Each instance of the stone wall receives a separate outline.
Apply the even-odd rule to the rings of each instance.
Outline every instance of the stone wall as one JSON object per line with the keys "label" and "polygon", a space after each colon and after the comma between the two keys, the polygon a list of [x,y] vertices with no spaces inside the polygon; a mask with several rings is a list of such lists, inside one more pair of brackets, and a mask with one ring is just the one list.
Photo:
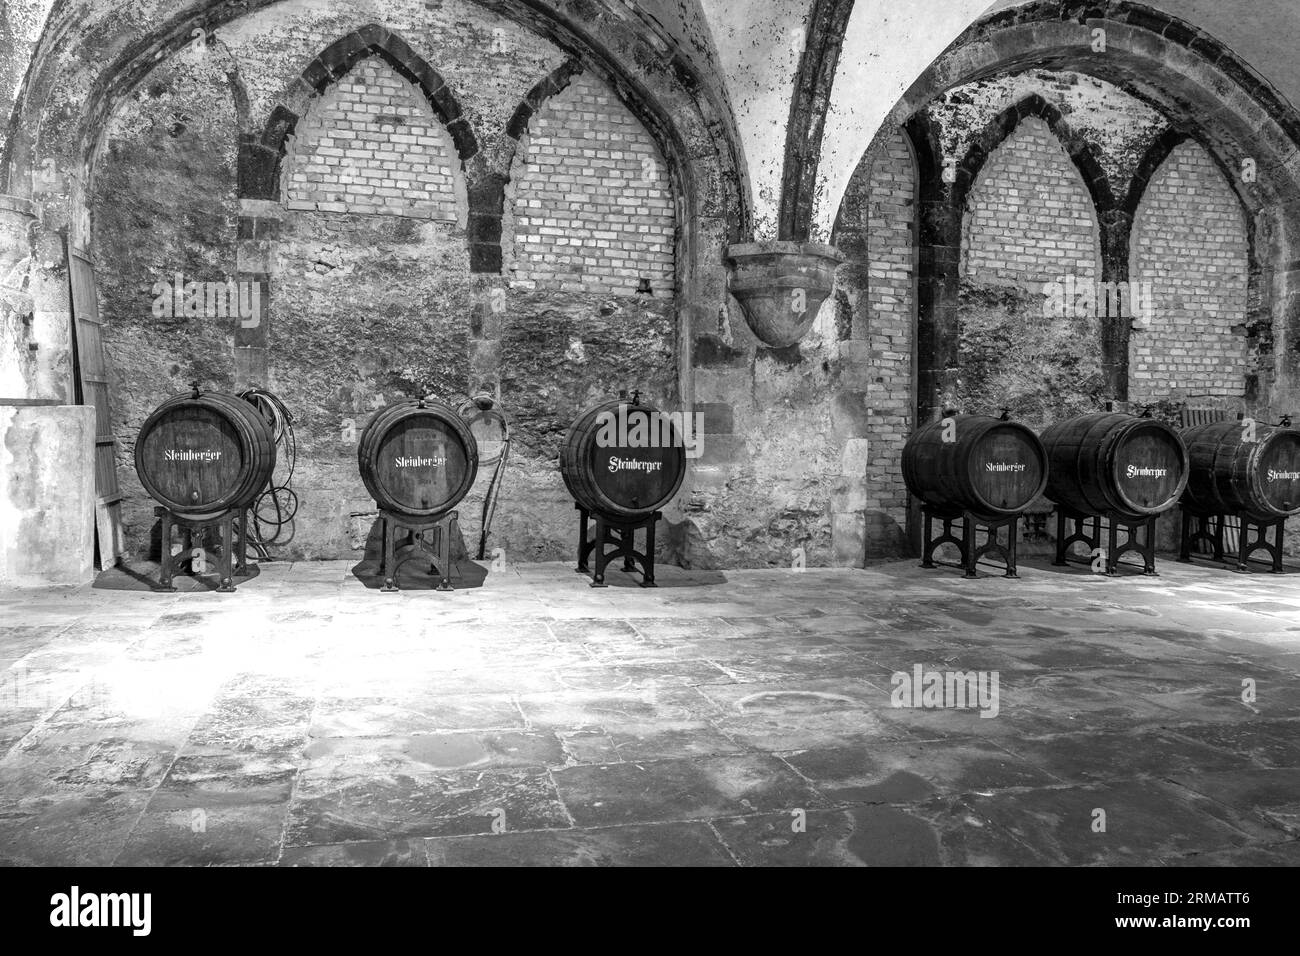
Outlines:
{"label": "stone wall", "polygon": [[15,587],[79,586],[89,583],[94,577],[95,467],[95,411],[87,406],[61,405],[16,406],[0,401],[0,592]]}
{"label": "stone wall", "polygon": [[850,259],[836,276],[840,307],[849,312],[851,340],[841,343],[841,355],[861,348],[862,407],[868,411],[865,434],[866,452],[865,474],[846,481],[832,507],[844,514],[863,513],[863,553],[866,558],[897,556],[907,550],[907,494],[901,471],[902,447],[914,427],[916,402],[914,381],[915,321],[915,229],[917,178],[916,163],[904,132],[897,130],[879,140],[870,162],[861,164],[851,183],[835,229],[835,244]]}
{"label": "stone wall", "polygon": [[[926,306],[934,248],[916,249],[927,215],[913,200],[938,176],[890,125],[855,171],[835,236],[850,260],[807,337],[791,348],[762,347],[724,291],[723,243],[745,237],[752,223],[717,197],[744,190],[744,171],[681,167],[708,153],[719,117],[675,111],[665,47],[629,17],[591,21],[637,79],[601,79],[613,60],[550,42],[542,13],[513,20],[476,2],[285,0],[211,29],[195,47],[170,51],[118,109],[92,190],[95,250],[106,317],[128,518],[138,550],[147,542],[148,515],[133,483],[129,444],[149,408],[193,379],[221,388],[269,384],[299,416],[303,510],[287,556],[352,556],[374,515],[354,475],[353,442],[375,408],[429,387],[449,400],[486,389],[515,422],[513,454],[492,544],[521,559],[562,557],[572,549],[573,513],[553,463],[565,426],[587,402],[633,387],[668,408],[687,400],[705,415],[705,451],[668,514],[664,556],[701,566],[851,563],[903,552],[907,515],[897,464],[932,357],[913,323]],[[1174,400],[1251,401],[1254,354],[1237,336],[1271,345],[1268,309],[1256,284],[1248,295],[1233,276],[1260,270],[1245,241],[1256,219],[1231,223],[1237,182],[1209,192],[1210,231],[1169,182],[1211,183],[1214,161],[1189,166],[1190,145],[1159,170],[1143,166],[1171,126],[1148,102],[1080,73],[1031,69],[950,89],[927,106],[950,196],[962,191],[953,251],[961,271],[950,299],[962,404],[975,411],[1006,405],[1032,425],[1096,406],[1104,398],[1096,317],[1043,315],[1046,286],[1065,272],[1078,281],[1112,274],[1126,196],[1152,190],[1133,230],[1133,277],[1174,277],[1166,318],[1133,338],[1134,398],[1158,399],[1141,377],[1191,374],[1193,390]],[[271,291],[256,335],[230,321],[152,313],[152,288],[180,272],[189,280],[259,279]],[[40,150],[73,149],[54,116],[95,86],[70,56],[41,127]],[[1184,369],[1178,341],[1208,313],[1216,327],[1197,367]],[[1160,264],[1213,255],[1217,284]],[[63,195],[49,201],[54,223],[77,206]],[[471,540],[483,482],[464,508]],[[638,86],[658,84],[657,113]]]}
{"label": "stone wall", "polygon": [[1055,277],[1068,274],[1083,278],[1096,278],[1099,271],[1100,248],[1096,216],[1085,184],[1059,141],[1044,121],[1030,117],[989,157],[970,194],[964,223],[962,266],[963,276],[970,285],[1015,285],[1035,292]]}
{"label": "stone wall", "polygon": [[[194,57],[157,70],[145,90],[119,110],[95,187],[95,247],[105,318],[130,552],[144,554],[151,548],[152,504],[137,485],[132,459],[135,435],[150,409],[194,380],[226,391],[259,384],[280,395],[294,416],[298,456],[292,482],[300,507],[292,528],[272,551],[282,558],[337,558],[358,555],[373,527],[376,511],[357,475],[356,441],[376,409],[426,391],[455,405],[485,389],[511,421],[511,454],[489,545],[513,560],[558,559],[571,551],[577,516],[558,474],[557,454],[569,422],[590,403],[633,388],[667,409],[679,403],[674,199],[666,162],[637,118],[599,78],[583,74],[538,107],[518,145],[505,192],[506,272],[501,278],[472,274],[468,185],[455,141],[422,92],[383,57],[371,54],[311,100],[284,152],[280,203],[262,202],[240,223],[236,149],[239,118],[221,59]],[[471,131],[482,142],[502,141],[504,126],[541,76],[523,77],[522,67],[560,61],[538,54],[543,42],[512,25],[488,30],[489,50],[509,59],[518,78],[514,102],[491,63],[463,60],[466,24],[436,21],[423,29],[430,62],[458,64],[482,125]],[[191,281],[255,278],[269,289],[255,341],[266,354],[261,375],[239,364],[247,339],[235,320],[210,316],[154,316],[150,289],[180,271]],[[234,55],[277,76],[302,35],[285,36],[280,58],[267,45],[273,37],[233,32]],[[477,550],[482,503],[492,471],[486,468],[460,512],[467,548]],[[327,44],[334,16],[299,2],[289,14]],[[253,111],[280,79],[244,70]]]}
{"label": "stone wall", "polygon": [[1096,217],[1086,185],[1056,136],[1043,120],[1027,118],[988,159],[969,196],[963,235],[959,354],[963,372],[958,393],[961,411],[997,415],[1000,408],[1009,408],[1016,419],[1038,429],[1059,418],[1091,409],[1102,383],[1100,363],[1100,323],[1090,315],[1048,316],[1044,291],[1048,284],[1072,277],[1082,283],[1095,281],[1100,276],[1100,245]]}
{"label": "stone wall", "polygon": [[144,553],[156,537],[153,501],[139,483],[134,464],[134,442],[145,419],[158,404],[198,381],[204,387],[227,391],[236,388],[233,353],[236,319],[190,315],[153,307],[173,294],[179,273],[181,282],[222,282],[235,274],[238,207],[236,199],[236,145],[229,134],[237,114],[222,64],[213,58],[161,65],[115,116],[107,132],[106,148],[95,175],[92,205],[92,244],[108,371],[113,428],[118,444],[117,472],[129,555]]}
{"label": "stone wall", "polygon": [[588,74],[577,76],[531,119],[527,135],[521,142],[512,172],[514,255],[506,259],[517,289],[608,294],[621,298],[636,295],[643,278],[653,293],[672,295],[675,280],[674,247],[676,216],[666,164],[646,130],[605,85]]}
{"label": "stone wall", "polygon": [[1140,321],[1130,346],[1130,397],[1136,401],[1184,400],[1198,406],[1244,395],[1249,367],[1245,335],[1248,263],[1245,224],[1240,205],[1218,168],[1199,145],[1189,140],[1173,151],[1150,182],[1135,219],[1131,275],[1151,285],[1153,309],[1149,321]]}
{"label": "stone wall", "polygon": [[737,307],[716,316],[715,332],[697,336],[694,347],[696,408],[706,414],[704,452],[693,471],[691,492],[683,503],[684,520],[673,540],[675,552],[696,567],[789,567],[800,558],[808,566],[861,565],[864,517],[861,499],[837,512],[831,500],[865,481],[867,461],[864,342],[849,342],[847,324],[838,320],[836,301],[829,298],[801,343],[785,349],[763,348],[749,331]]}
{"label": "stone wall", "polygon": [[[1204,150],[1188,141],[1160,162],[1161,142],[1171,135],[1164,119],[1147,104],[1101,80],[1075,73],[1032,70],[958,87],[937,98],[924,112],[925,129],[933,130],[933,172],[949,195],[961,195],[960,208],[948,212],[960,226],[952,300],[956,379],[953,400],[964,411],[997,414],[1002,407],[1033,428],[1104,407],[1107,395],[1103,318],[1107,307],[1105,279],[1115,279],[1115,263],[1105,260],[1108,240],[1100,215],[1130,203],[1136,213],[1123,274],[1145,285],[1152,309],[1149,321],[1139,317],[1131,341],[1130,397],[1135,404],[1158,401],[1162,415],[1185,405],[1239,407],[1257,363],[1246,347],[1248,247],[1242,206]],[[918,222],[919,211],[890,204],[886,198],[903,154],[895,132],[878,136],[854,176],[836,225],[835,242],[850,258],[836,279],[840,301],[853,314],[852,340],[860,338],[871,369],[865,381],[871,440],[863,514],[885,519],[866,533],[866,555],[904,548],[898,531],[907,525],[907,501],[890,487],[917,402],[901,385],[912,383],[913,305],[906,293],[913,233],[898,231]],[[877,424],[906,407],[906,433],[891,436]],[[873,340],[890,325],[906,334],[880,346]],[[851,340],[841,344],[841,353],[859,347]],[[1043,532],[1033,527],[1025,532],[1037,541]]]}
{"label": "stone wall", "polygon": [[286,165],[285,206],[292,210],[381,214],[449,221],[465,220],[464,181],[459,181],[461,198],[458,216],[454,144],[418,91],[380,58],[372,56],[360,62],[351,73],[324,93],[299,128],[294,147]]}

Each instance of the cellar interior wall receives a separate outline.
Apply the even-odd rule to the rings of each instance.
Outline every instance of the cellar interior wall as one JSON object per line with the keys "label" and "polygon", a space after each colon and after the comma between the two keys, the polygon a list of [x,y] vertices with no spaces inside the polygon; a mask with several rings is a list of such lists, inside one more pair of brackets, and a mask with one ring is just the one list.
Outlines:
{"label": "cellar interior wall", "polygon": [[[266,381],[247,381],[234,361],[236,317],[153,315],[151,288],[181,272],[186,281],[219,282],[238,274],[237,118],[224,57],[193,52],[152,72],[149,82],[117,111],[97,177],[93,206],[93,240],[110,364],[126,527],[131,554],[147,554],[158,538],[151,506],[134,473],[134,439],[149,410],[194,382],[224,390],[263,385],[281,397],[293,415],[298,454],[292,484],[300,505],[291,529],[271,551],[281,558],[357,557],[373,532],[376,510],[357,475],[356,440],[377,409],[426,391],[457,406],[475,391],[491,394],[510,421],[511,449],[489,543],[513,561],[566,558],[576,535],[576,513],[558,474],[557,455],[567,424],[587,405],[627,389],[671,409],[678,400],[674,201],[666,163],[642,125],[599,78],[581,74],[537,111],[511,165],[506,268],[498,280],[470,273],[465,175],[451,139],[419,91],[380,57],[368,56],[312,103],[286,152],[270,257]],[[407,15],[427,59],[445,70],[483,142],[496,140],[524,96],[564,59],[550,44],[503,20],[458,18],[450,7],[437,16]],[[335,16],[321,4],[298,4],[258,25],[238,24],[227,38],[249,96],[250,126],[290,75],[286,64],[303,64],[362,16]],[[460,511],[465,546],[477,552],[482,504],[493,469],[487,465]],[[485,459],[499,452],[499,429],[482,429]],[[476,44],[488,55],[471,60],[463,52]]]}
{"label": "cellar interior wall", "polygon": [[[1270,358],[1246,343],[1249,234],[1244,214],[1221,169],[1196,140],[1185,140],[1151,170],[1142,168],[1169,132],[1169,122],[1148,104],[1105,81],[1075,72],[1034,69],[959,86],[934,99],[924,110],[921,127],[935,131],[935,163],[952,181],[977,145],[991,145],[960,208],[961,244],[955,341],[960,372],[955,407],[966,413],[998,415],[1002,409],[1036,430],[1063,418],[1106,407],[1100,320],[1083,301],[1065,315],[1051,306],[1063,288],[1079,292],[1101,280],[1103,270],[1096,178],[1115,196],[1136,195],[1129,277],[1144,284],[1151,318],[1136,320],[1130,342],[1130,410],[1145,409],[1177,426],[1184,408],[1209,408],[1222,415],[1248,414],[1272,422],[1290,409],[1271,407],[1267,393],[1254,386]],[[909,246],[917,235],[919,207],[906,188],[900,206],[879,190],[882,170],[892,164],[905,175],[920,176],[915,153],[905,160],[903,131],[892,129],[877,136],[853,175],[837,220],[834,240],[849,259],[837,276],[837,293],[853,312],[853,330],[870,343],[894,338],[894,348],[871,350],[869,411],[874,459],[897,476],[902,445],[915,417],[914,376],[917,316],[911,295],[919,266]],[[867,537],[866,555],[907,554],[907,497],[875,473],[864,486],[866,515],[878,515]],[[1028,552],[1050,550],[1055,533],[1049,500],[1035,502],[1020,532]],[[1176,547],[1176,510],[1159,524],[1161,547]],[[904,421],[904,435],[896,440],[879,425],[892,413]],[[1090,153],[1089,184],[1076,156],[1081,148]],[[1291,528],[1287,548],[1293,554],[1300,538]],[[1030,114],[1008,121],[1018,107]]]}
{"label": "cellar interior wall", "polygon": [[[855,169],[832,239],[848,259],[810,331],[796,346],[771,350],[755,340],[737,303],[718,293],[727,273],[722,255],[704,256],[708,294],[692,299],[682,285],[684,185],[625,96],[587,69],[567,70],[571,53],[476,2],[360,4],[343,9],[320,0],[287,0],[214,29],[211,41],[165,58],[115,113],[91,191],[92,240],[107,328],[122,482],[133,551],[147,550],[151,514],[130,462],[135,431],[151,407],[195,380],[220,389],[262,383],[283,395],[298,419],[301,514],[283,557],[355,556],[375,514],[354,472],[355,437],[377,407],[426,388],[452,401],[484,389],[513,420],[512,450],[491,544],[517,560],[558,559],[571,553],[575,519],[553,459],[565,426],[590,401],[632,388],[670,409],[687,399],[705,420],[704,451],[666,515],[660,556],[696,567],[851,564],[908,554],[908,503],[897,468],[904,439],[916,425],[916,384],[927,360],[918,332],[918,191],[924,176],[906,132],[887,124]],[[938,97],[923,112],[939,135],[939,164],[959,167],[1009,108],[1037,97],[1052,113],[1023,117],[982,163],[963,208],[958,336],[966,411],[1006,408],[1033,425],[1099,405],[1097,328],[1088,320],[1044,322],[1045,287],[1065,275],[1087,282],[1101,273],[1100,228],[1089,198],[1099,169],[1114,196],[1125,196],[1169,122],[1144,101],[1085,74],[1034,69],[963,85]],[[1234,218],[1234,185],[1198,142],[1188,141],[1151,173],[1150,194],[1134,212],[1132,276],[1153,285],[1172,324],[1136,329],[1130,353],[1133,404],[1174,419],[1182,407],[1204,405],[1276,419],[1261,369],[1273,359],[1246,337],[1252,223]],[[374,21],[396,32],[444,78],[480,154],[505,172],[500,273],[474,259],[483,244],[458,140],[393,64],[371,55],[309,105],[285,150],[281,199],[255,213],[271,225],[266,375],[251,380],[241,366],[237,321],[152,314],[153,285],[181,271],[186,279],[217,281],[244,274],[238,138],[265,134],[273,112],[322,49]],[[1219,377],[1175,387],[1187,341],[1210,315],[1215,329],[1193,357]],[[475,543],[486,474],[462,509],[467,542]],[[522,130],[510,131],[521,102],[552,82]],[[1203,256],[1214,262],[1215,281],[1199,282],[1185,267]],[[1098,169],[1079,167],[1082,143]],[[348,123],[346,145],[326,135]]]}

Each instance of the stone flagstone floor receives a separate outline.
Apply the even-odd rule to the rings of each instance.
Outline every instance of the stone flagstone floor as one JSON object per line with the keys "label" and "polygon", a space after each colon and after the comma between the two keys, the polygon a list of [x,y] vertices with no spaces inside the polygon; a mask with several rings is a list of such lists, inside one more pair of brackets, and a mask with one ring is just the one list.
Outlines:
{"label": "stone flagstone floor", "polygon": [[[341,563],[268,564],[235,595],[70,590],[0,593],[0,861],[12,864],[179,865],[491,864],[890,865],[1186,864],[1297,865],[1300,851],[1300,576],[1244,575],[1161,561],[1161,577],[1108,579],[1031,560],[1019,582],[918,569],[912,561],[859,570],[689,572],[663,567],[658,590],[639,590],[622,575],[600,591],[562,564],[517,566],[490,574],[482,589],[385,595],[364,589]],[[997,672],[999,711],[892,707],[892,674],[925,670]]]}

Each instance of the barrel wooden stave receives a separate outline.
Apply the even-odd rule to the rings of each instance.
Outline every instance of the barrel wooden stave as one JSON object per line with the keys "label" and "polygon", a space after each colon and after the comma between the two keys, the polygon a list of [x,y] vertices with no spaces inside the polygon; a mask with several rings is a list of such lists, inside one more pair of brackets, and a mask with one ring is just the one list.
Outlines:
{"label": "barrel wooden stave", "polygon": [[157,501],[178,516],[195,520],[216,516],[228,510],[248,508],[269,482],[276,463],[276,445],[270,424],[254,406],[235,396],[217,392],[178,395],[159,406],[143,423],[135,445],[135,468],[145,490]]}
{"label": "barrel wooden stave", "polygon": [[914,432],[903,449],[903,476],[910,493],[940,514],[966,511],[990,521],[1022,513],[1043,491],[1047,483],[1046,454],[1036,434],[1020,423],[984,416],[962,415],[951,418],[955,441],[943,442],[946,425],[940,420]]}
{"label": "barrel wooden stave", "polygon": [[380,410],[366,427],[358,444],[358,466],[364,485],[381,509],[413,518],[434,520],[456,507],[470,490],[477,475],[478,461],[477,443],[468,426],[456,411],[444,403],[426,399],[397,403]]}
{"label": "barrel wooden stave", "polygon": [[613,444],[603,448],[598,441],[604,415],[619,416],[621,406],[628,421],[635,422],[635,416],[645,415],[648,421],[660,421],[654,417],[662,414],[657,408],[643,403],[636,404],[627,399],[614,399],[595,404],[582,412],[570,427],[560,457],[561,474],[570,493],[578,503],[590,511],[620,520],[639,520],[659,510],[675,496],[685,477],[685,450],[676,429],[667,429],[673,444],[654,447]]}
{"label": "barrel wooden stave", "polygon": [[1049,479],[1046,494],[1054,503],[1085,515],[1114,515],[1135,520],[1160,514],[1176,505],[1188,480],[1188,453],[1178,432],[1158,420],[1117,413],[1097,413],[1075,417],[1048,427],[1041,436],[1048,453]]}
{"label": "barrel wooden stave", "polygon": [[1196,513],[1238,515],[1257,521],[1277,521],[1300,512],[1300,431],[1261,424],[1255,426],[1255,442],[1246,441],[1247,434],[1241,421],[1223,421],[1189,427],[1181,432],[1188,448],[1190,464],[1189,480],[1182,499],[1184,507]]}

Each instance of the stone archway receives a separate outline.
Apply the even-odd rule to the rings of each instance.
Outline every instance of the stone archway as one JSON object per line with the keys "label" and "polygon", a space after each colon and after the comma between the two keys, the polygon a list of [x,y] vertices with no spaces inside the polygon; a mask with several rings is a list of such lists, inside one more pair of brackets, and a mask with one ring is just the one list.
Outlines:
{"label": "stone archway", "polygon": [[[644,42],[640,18],[591,18],[582,0],[560,0],[542,5],[521,0],[483,0],[483,7],[552,42],[609,85],[645,126],[667,159],[679,208],[678,264],[681,401],[689,404],[694,396],[691,350],[695,323],[716,315],[726,302],[725,246],[748,235],[751,213],[735,122],[729,107],[670,47],[650,49]],[[58,230],[66,228],[76,244],[85,245],[89,235],[85,197],[106,119],[122,96],[134,89],[154,64],[193,43],[196,32],[208,34],[240,18],[273,6],[279,0],[256,0],[238,5],[217,0],[190,0],[158,27],[123,17],[90,35],[67,8],[56,11],[33,57],[33,65],[13,115],[0,174],[0,192],[33,199],[32,173],[51,160],[70,185],[62,194],[37,197],[44,224],[37,231],[35,260],[44,263],[62,262]],[[499,217],[493,205],[509,166],[509,149],[483,147],[467,153],[469,140],[463,137],[471,195],[479,213],[470,231],[477,272],[487,277],[499,272]],[[259,132],[249,144],[247,196],[263,195],[271,185],[278,132],[273,127]],[[57,267],[32,275],[37,310],[66,313],[65,274]],[[339,64],[382,37],[351,36],[335,52]],[[273,222],[249,221],[246,231],[274,230]],[[260,220],[255,198],[248,219]],[[387,52],[402,62],[397,44]]]}
{"label": "stone archway", "polygon": [[454,142],[461,162],[466,163],[478,153],[479,147],[473,130],[465,118],[458,98],[439,72],[419,55],[400,35],[377,24],[369,24],[342,37],[321,51],[307,66],[293,85],[278,97],[261,135],[241,134],[240,198],[280,200],[280,170],[287,143],[312,100],[346,76],[364,57],[377,56],[420,91]]}
{"label": "stone archway", "polygon": [[[1227,173],[1247,217],[1251,259],[1250,328],[1271,331],[1275,351],[1261,391],[1264,405],[1292,403],[1300,390],[1300,310],[1300,275],[1293,253],[1300,230],[1300,168],[1292,161],[1300,138],[1300,115],[1221,44],[1179,20],[1135,3],[1071,4],[1063,20],[1060,3],[1033,3],[991,15],[970,28],[916,81],[894,110],[890,121],[906,126],[921,164],[922,195],[918,231],[920,258],[918,408],[922,421],[931,416],[957,371],[949,342],[955,308],[960,215],[958,182],[945,182],[934,137],[923,119],[923,108],[949,89],[1029,67],[1074,71],[1111,82],[1163,113],[1174,129],[1168,137],[1192,136]],[[1132,214],[1151,169],[1148,163],[1124,197],[1094,193],[1103,234],[1105,279],[1126,280]],[[1105,340],[1110,395],[1123,400],[1127,391],[1128,322],[1111,323]],[[1252,180],[1236,174],[1247,158],[1259,174]],[[1105,31],[1105,53],[1093,49],[1095,29]],[[1171,148],[1168,141],[1151,146],[1154,151]]]}
{"label": "stone archway", "polygon": [[[640,14],[623,19],[591,18],[582,0],[538,4],[525,0],[482,0],[483,15],[552,45],[561,58],[604,82],[642,125],[661,150],[673,188],[677,272],[668,321],[676,327],[673,387],[682,406],[694,403],[693,325],[717,315],[726,305],[725,247],[747,233],[750,216],[747,184],[729,105],[670,45],[648,47]],[[93,188],[94,164],[109,116],[159,63],[201,39],[210,44],[238,19],[274,9],[276,0],[259,0],[238,4],[176,0],[172,17],[144,22],[127,16],[85,26],[58,9],[37,50],[6,141],[3,190],[32,196],[32,172],[51,162],[69,186],[39,198],[31,261],[37,263],[26,286],[38,313],[61,331],[62,340],[48,345],[52,362],[64,371],[71,366],[67,293],[60,229],[84,248],[90,236],[87,198]],[[474,337],[482,331],[492,289],[502,287],[500,239],[502,184],[508,175],[514,139],[508,128],[529,83],[506,104],[499,128],[440,95],[436,77],[388,31],[353,14],[306,71],[299,68],[276,104],[263,100],[277,88],[248,89],[257,107],[243,112],[231,141],[242,135],[237,278],[269,284],[284,222],[276,191],[281,147],[306,101],[317,93],[314,81],[327,82],[361,56],[375,55],[420,88],[456,141],[456,157],[464,167],[472,213],[464,238],[475,267],[460,283],[469,296],[463,314]],[[266,381],[266,345],[241,327],[235,343],[236,382]],[[471,340],[472,375],[497,364],[489,335]],[[530,94],[546,91],[533,75]],[[275,105],[285,107],[268,123],[266,117]],[[45,386],[25,380],[26,392]]]}
{"label": "stone archway", "polygon": [[[918,423],[928,420],[952,399],[958,361],[957,349],[962,243],[971,192],[990,157],[1017,132],[1023,121],[1031,117],[1043,121],[1064,149],[1087,190],[1100,228],[1102,281],[1122,281],[1128,279],[1127,228],[1116,228],[1116,203],[1110,179],[1088,142],[1068,125],[1059,110],[1036,94],[1023,98],[1001,112],[976,133],[960,162],[945,169],[936,132],[923,112],[911,117],[905,127],[921,166],[920,225],[918,239],[921,246],[918,305]],[[1122,379],[1127,347],[1113,327],[1117,322],[1108,318],[1103,324],[1103,362],[1110,380]]]}

